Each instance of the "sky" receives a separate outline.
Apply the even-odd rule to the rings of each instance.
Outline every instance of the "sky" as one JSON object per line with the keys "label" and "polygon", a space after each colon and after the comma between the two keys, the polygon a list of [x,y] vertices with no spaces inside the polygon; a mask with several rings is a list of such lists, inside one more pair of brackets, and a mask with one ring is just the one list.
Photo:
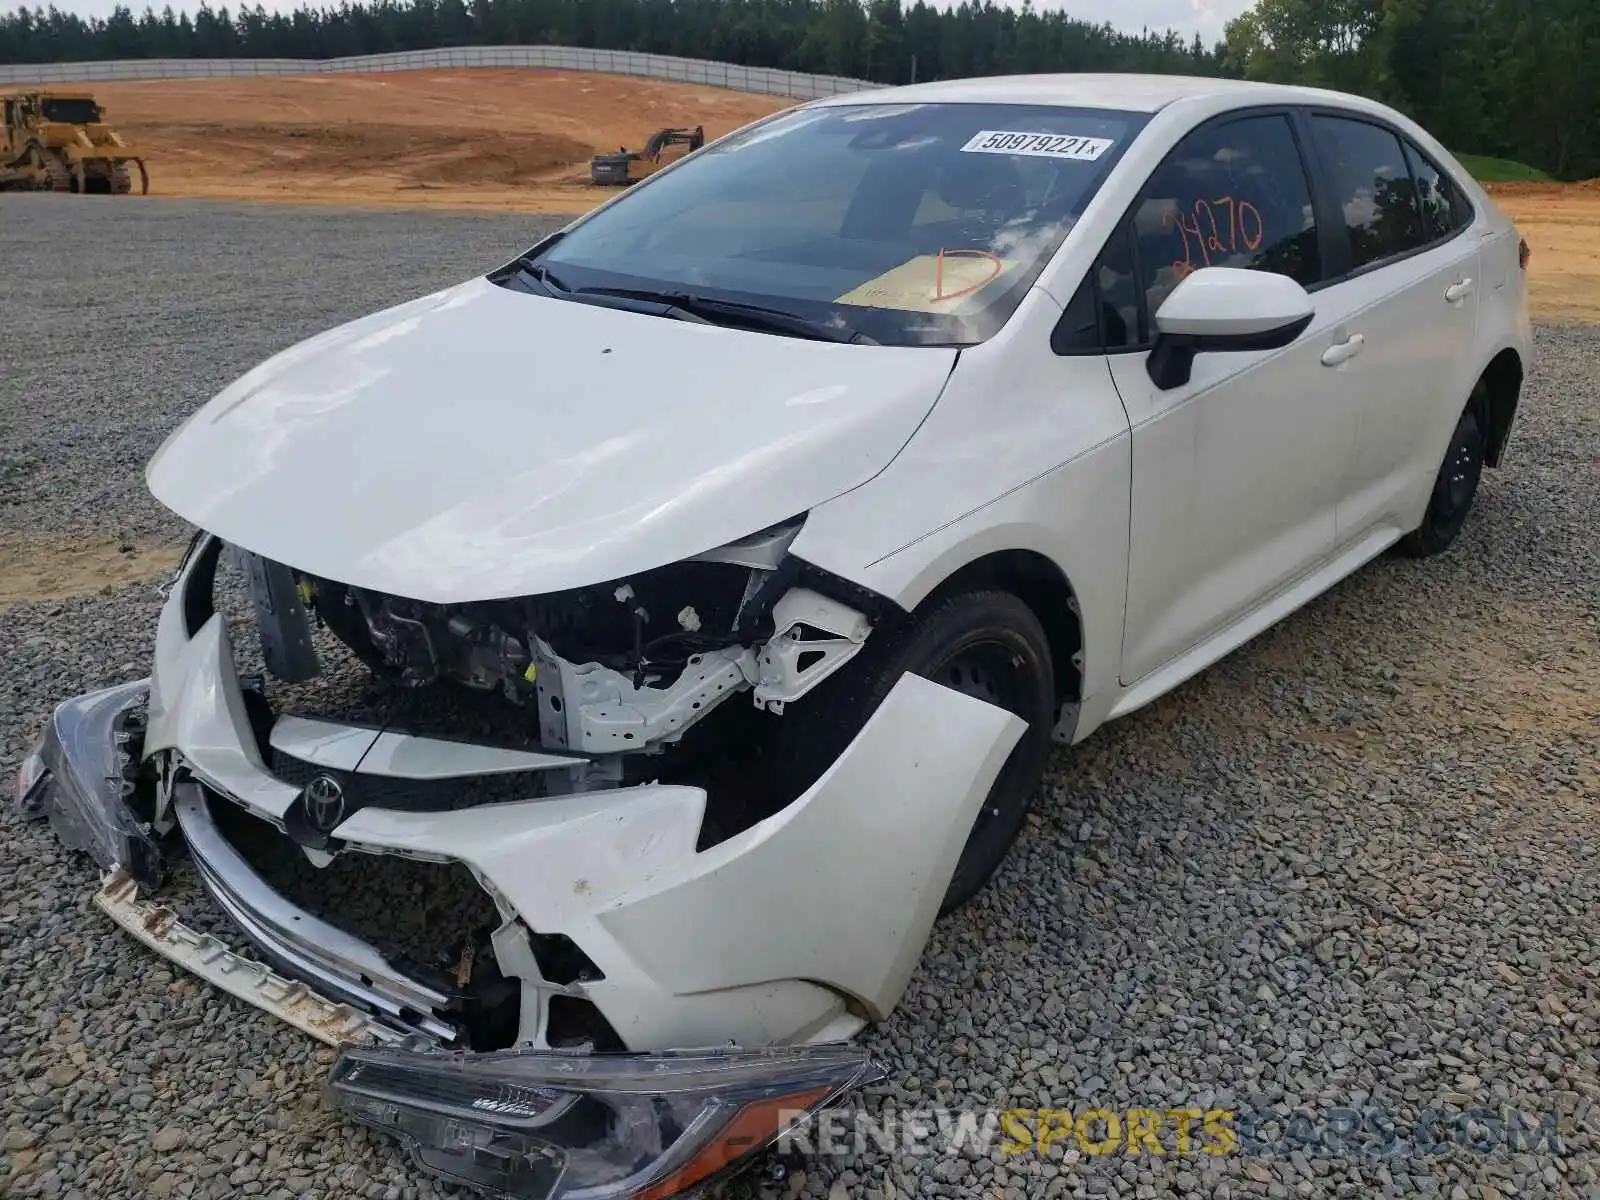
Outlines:
{"label": "sky", "polygon": [[1208,44],[1222,38],[1226,23],[1253,5],[1254,0],[1118,0],[1113,4],[1098,0],[1035,0],[1038,8],[1063,8],[1073,16],[1096,22],[1108,21],[1118,28],[1135,31],[1145,26],[1155,29],[1174,28],[1187,35],[1199,32]]}
{"label": "sky", "polygon": [[[1208,44],[1221,38],[1226,22],[1251,5],[1251,0],[1113,0],[1034,0],[1038,9],[1063,8],[1074,16],[1095,22],[1109,21],[1118,28],[1136,31],[1144,25],[1154,29],[1176,28],[1187,36],[1198,31]],[[119,0],[55,0],[58,9],[86,16],[108,16]],[[297,6],[299,0],[260,0],[268,11],[288,11]],[[168,0],[121,0],[138,13],[148,6],[160,10]],[[174,0],[173,9],[193,12],[199,5],[197,0]],[[237,0],[212,0],[212,7],[237,7]],[[15,4],[0,0],[0,9],[10,10]],[[36,0],[21,0],[31,8]]]}

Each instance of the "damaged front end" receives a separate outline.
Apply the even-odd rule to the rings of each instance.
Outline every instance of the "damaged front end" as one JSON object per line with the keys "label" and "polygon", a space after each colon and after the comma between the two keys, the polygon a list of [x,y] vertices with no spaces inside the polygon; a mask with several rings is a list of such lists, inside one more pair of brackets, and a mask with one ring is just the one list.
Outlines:
{"label": "damaged front end", "polygon": [[[788,555],[796,521],[633,578],[546,596],[439,605],[340,584],[197,535],[162,611],[151,678],[63,702],[18,778],[18,799],[107,872],[96,902],[134,937],[217,986],[342,1049],[330,1083],[337,1103],[355,1118],[403,1138],[424,1168],[501,1195],[673,1196],[746,1161],[785,1126],[882,1073],[849,1038],[893,1009],[916,963],[973,818],[1024,727],[1011,713],[910,674],[901,678],[843,752],[819,771],[795,775],[773,752],[814,686],[850,664],[885,613],[878,601]],[[470,880],[487,918],[434,960],[411,958],[349,922],[341,905],[278,886],[278,866],[326,876],[353,862],[407,871],[448,870]],[[160,899],[164,868],[180,836],[207,894],[260,958],[195,928]],[[369,669],[389,708],[353,719],[299,702],[346,650]],[[497,714],[496,730],[438,719],[463,695]],[[242,582],[231,611],[218,580],[231,568]],[[249,622],[260,636],[235,646],[232,628]]]}
{"label": "damaged front end", "polygon": [[[796,519],[706,554],[629,578],[555,594],[454,605],[417,601],[326,581],[246,554],[269,657],[267,667],[286,679],[306,678],[318,670],[305,622],[308,608],[372,669],[412,689],[446,681],[471,689],[494,692],[534,713],[541,745],[619,763],[613,756],[661,752],[732,696],[751,689],[755,706],[777,712],[839,669],[860,649],[884,601],[840,581],[823,578],[785,554],[802,524]],[[819,585],[847,594],[860,609],[815,590]]]}

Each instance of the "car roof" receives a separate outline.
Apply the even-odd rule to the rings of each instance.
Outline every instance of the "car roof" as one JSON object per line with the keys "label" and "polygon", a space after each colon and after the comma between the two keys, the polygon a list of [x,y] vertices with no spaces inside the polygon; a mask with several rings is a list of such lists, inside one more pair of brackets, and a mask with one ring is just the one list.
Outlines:
{"label": "car roof", "polygon": [[1319,89],[1214,78],[1168,75],[1063,73],[995,76],[942,81],[844,94],[815,102],[817,107],[869,103],[959,103],[1026,104],[1089,108],[1154,113],[1176,101],[1204,97],[1235,97],[1248,104],[1357,102],[1356,98]]}

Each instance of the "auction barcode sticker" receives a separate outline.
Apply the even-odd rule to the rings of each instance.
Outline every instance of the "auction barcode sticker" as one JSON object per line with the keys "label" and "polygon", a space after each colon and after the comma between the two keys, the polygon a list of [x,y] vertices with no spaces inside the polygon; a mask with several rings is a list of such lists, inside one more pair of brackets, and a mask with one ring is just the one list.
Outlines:
{"label": "auction barcode sticker", "polygon": [[1035,132],[982,130],[978,132],[961,148],[961,152],[1007,154],[1057,158],[1084,161],[1095,161],[1116,143],[1113,139]]}

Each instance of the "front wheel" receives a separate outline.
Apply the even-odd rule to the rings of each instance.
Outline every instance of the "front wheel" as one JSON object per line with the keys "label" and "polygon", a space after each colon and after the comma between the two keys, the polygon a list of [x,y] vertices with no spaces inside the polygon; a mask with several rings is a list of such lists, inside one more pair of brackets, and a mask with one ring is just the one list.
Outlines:
{"label": "front wheel", "polygon": [[1401,553],[1418,558],[1439,555],[1456,540],[1472,507],[1485,462],[1489,429],[1487,396],[1479,386],[1460,417],[1437,475],[1422,524],[1399,543]]}
{"label": "front wheel", "polygon": [[1021,829],[1043,773],[1055,712],[1053,669],[1047,638],[1034,612],[1014,595],[985,588],[939,598],[898,627],[876,631],[852,662],[786,711],[774,758],[783,790],[796,793],[809,786],[846,748],[898,680],[909,672],[1006,709],[1029,724],[1003,766],[968,835],[940,909],[941,916],[965,904],[993,874]]}

